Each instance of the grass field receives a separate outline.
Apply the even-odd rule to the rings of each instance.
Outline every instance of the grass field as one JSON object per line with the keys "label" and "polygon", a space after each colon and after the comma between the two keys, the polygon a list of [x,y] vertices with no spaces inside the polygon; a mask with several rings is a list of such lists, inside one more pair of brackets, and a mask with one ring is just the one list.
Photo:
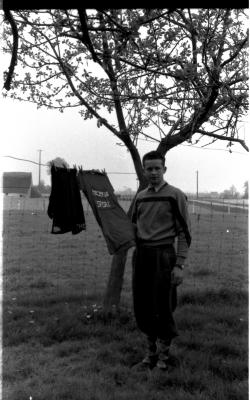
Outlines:
{"label": "grass field", "polygon": [[174,342],[173,353],[181,363],[167,372],[154,371],[144,372],[135,370],[134,365],[143,357],[145,345],[144,339],[136,327],[131,306],[131,250],[129,251],[122,295],[122,307],[119,315],[106,317],[102,312],[102,300],[108,277],[111,259],[100,230],[95,221],[89,208],[85,214],[87,222],[87,231],[74,236],[70,234],[60,235],[50,235],[51,222],[43,211],[19,210],[4,211],[3,242],[3,358],[2,400],[209,400],[248,400],[248,258],[247,215],[200,212],[191,215],[193,240],[184,283],[179,291],[179,304],[176,315],[180,335]]}

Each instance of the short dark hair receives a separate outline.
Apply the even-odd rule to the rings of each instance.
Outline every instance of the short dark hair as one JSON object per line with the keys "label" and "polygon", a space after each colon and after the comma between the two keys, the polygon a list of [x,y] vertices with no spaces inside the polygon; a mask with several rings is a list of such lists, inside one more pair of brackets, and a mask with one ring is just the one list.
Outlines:
{"label": "short dark hair", "polygon": [[158,151],[151,151],[147,153],[143,156],[142,161],[143,166],[145,165],[145,161],[148,160],[160,159],[162,162],[163,166],[165,166],[165,157]]}

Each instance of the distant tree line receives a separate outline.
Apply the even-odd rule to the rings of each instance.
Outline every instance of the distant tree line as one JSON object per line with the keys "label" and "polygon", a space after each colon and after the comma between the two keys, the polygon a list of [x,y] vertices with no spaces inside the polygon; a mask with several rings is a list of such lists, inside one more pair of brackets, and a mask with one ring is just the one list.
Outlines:
{"label": "distant tree line", "polygon": [[[243,187],[243,192],[238,192],[235,186],[236,185],[231,185],[229,189],[225,189],[224,191],[220,192],[210,191],[212,192],[201,192],[199,193],[199,197],[209,197],[213,198],[216,197],[226,199],[248,199],[248,181],[245,181]],[[126,187],[124,190],[120,190],[116,192],[116,194],[119,199],[126,200],[132,199],[134,197],[135,193],[136,192],[131,189]],[[197,194],[191,193],[187,193],[188,197],[192,197]]]}
{"label": "distant tree line", "polygon": [[50,194],[51,190],[51,186],[49,185],[45,185],[45,183],[42,179],[40,182],[40,185],[34,185],[32,186],[33,190],[35,190],[37,193],[42,194]]}
{"label": "distant tree line", "polygon": [[225,190],[222,192],[220,197],[227,199],[232,198],[239,198],[248,199],[248,181],[245,181],[243,186],[244,188],[243,194],[239,193],[234,185],[232,185],[229,189]]}
{"label": "distant tree line", "polygon": [[[236,185],[231,185],[229,189],[226,189],[222,192],[216,192],[200,193],[200,196],[218,197],[226,199],[240,199],[240,198],[244,199],[248,199],[248,181],[245,181],[243,187],[243,193],[238,192],[235,186]],[[116,192],[117,198],[119,199],[123,199],[132,200],[132,199],[135,195],[135,191],[134,191],[130,188],[126,187],[124,190],[120,190]],[[34,185],[33,188],[42,194],[50,194],[51,190],[51,186],[49,185],[45,185],[45,181],[41,180],[39,185]],[[190,195],[192,195],[191,192]]]}

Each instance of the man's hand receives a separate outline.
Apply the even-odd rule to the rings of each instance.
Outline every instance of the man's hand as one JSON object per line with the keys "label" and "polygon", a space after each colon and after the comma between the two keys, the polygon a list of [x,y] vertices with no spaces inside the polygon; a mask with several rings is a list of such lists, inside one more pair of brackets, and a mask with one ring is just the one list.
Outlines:
{"label": "man's hand", "polygon": [[183,281],[183,270],[180,268],[176,266],[175,266],[172,271],[171,276],[171,284],[175,286],[176,286],[180,285]]}

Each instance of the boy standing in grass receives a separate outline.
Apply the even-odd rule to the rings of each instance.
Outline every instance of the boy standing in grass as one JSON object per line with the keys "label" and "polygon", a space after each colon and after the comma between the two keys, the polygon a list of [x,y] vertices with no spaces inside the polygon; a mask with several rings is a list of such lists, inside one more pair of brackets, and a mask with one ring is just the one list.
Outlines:
{"label": "boy standing in grass", "polygon": [[[143,156],[143,164],[145,175],[149,183],[148,187],[138,193],[135,202],[132,219],[136,226],[137,245],[133,257],[133,296],[135,317],[139,328],[147,337],[147,350],[142,364],[151,368],[156,366],[161,369],[167,369],[169,360],[169,350],[172,339],[178,335],[173,313],[177,304],[177,286],[182,283],[184,266],[191,240],[186,196],[181,190],[167,183],[163,176],[166,171],[164,155],[156,151],[151,151]],[[177,237],[177,248],[175,251],[175,241]]]}

